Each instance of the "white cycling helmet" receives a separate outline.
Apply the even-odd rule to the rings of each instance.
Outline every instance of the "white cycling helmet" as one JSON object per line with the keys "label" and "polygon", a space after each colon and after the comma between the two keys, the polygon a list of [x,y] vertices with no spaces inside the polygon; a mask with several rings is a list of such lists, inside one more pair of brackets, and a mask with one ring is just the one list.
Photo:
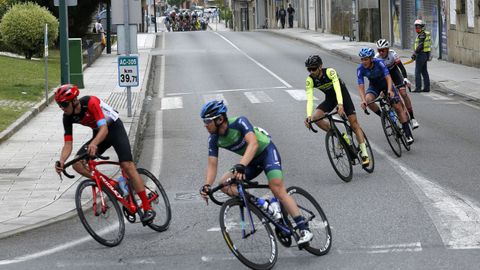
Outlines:
{"label": "white cycling helmet", "polygon": [[379,39],[376,43],[377,49],[389,48],[390,46],[389,47],[389,42],[385,39]]}

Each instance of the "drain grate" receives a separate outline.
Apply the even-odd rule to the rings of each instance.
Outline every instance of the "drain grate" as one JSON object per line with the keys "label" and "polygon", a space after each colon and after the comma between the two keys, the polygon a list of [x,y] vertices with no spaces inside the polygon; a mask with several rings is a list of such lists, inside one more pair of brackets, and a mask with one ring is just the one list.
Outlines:
{"label": "drain grate", "polygon": [[22,172],[25,167],[20,167],[22,168],[0,168],[0,174],[14,174],[18,175]]}
{"label": "drain grate", "polygon": [[[111,93],[109,97],[106,102],[108,104],[113,108],[119,110],[126,110],[127,108],[127,93],[125,92],[114,92],[116,93]],[[132,109],[135,109],[137,103],[138,93],[132,93],[131,98],[132,96]]]}

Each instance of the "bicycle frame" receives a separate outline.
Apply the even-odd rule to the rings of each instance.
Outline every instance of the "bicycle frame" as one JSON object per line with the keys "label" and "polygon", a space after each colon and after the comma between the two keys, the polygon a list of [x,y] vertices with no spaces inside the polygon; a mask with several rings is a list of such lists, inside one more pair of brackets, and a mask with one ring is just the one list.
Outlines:
{"label": "bicycle frame", "polygon": [[[127,199],[124,199],[118,191],[114,187],[112,184],[116,183],[116,181],[110,178],[96,169],[97,165],[116,165],[120,166],[120,162],[108,161],[97,161],[90,159],[88,163],[89,168],[92,173],[92,178],[96,183],[98,188],[102,189],[102,186],[106,186],[109,191],[114,195],[118,202],[119,202],[131,213],[137,213],[139,208],[132,196],[131,192],[129,192]],[[103,193],[100,192],[100,199],[102,206],[102,211],[105,211],[105,203]],[[94,202],[93,206],[95,211],[96,203],[96,196],[95,187],[92,187],[93,196]],[[125,177],[125,174],[122,169],[122,173]]]}
{"label": "bicycle frame", "polygon": [[[140,217],[143,217],[143,214],[133,196],[132,190],[132,186],[128,183],[129,189],[129,193],[127,198],[122,197],[121,195],[113,185],[117,182],[106,175],[100,172],[96,167],[100,165],[111,165],[120,166],[120,162],[112,161],[107,161],[108,157],[97,156],[95,157],[89,157],[88,154],[84,154],[68,162],[64,166],[63,174],[69,178],[74,178],[74,176],[68,174],[64,169],[81,160],[87,159],[88,166],[91,172],[91,179],[96,182],[97,188],[102,189],[102,186],[106,186],[109,191],[114,195],[117,201],[121,203],[130,214],[138,213]],[[106,206],[103,194],[104,193],[100,192],[100,198],[102,206],[102,213],[106,210]],[[96,187],[92,187],[93,198],[94,202],[93,207],[96,212],[96,204],[97,194],[95,188]],[[158,198],[159,194],[152,192],[153,196],[148,199],[150,203]],[[101,161],[95,161],[94,158],[99,158],[104,160]],[[121,172],[124,177],[127,176],[123,170]]]}
{"label": "bicycle frame", "polygon": [[[319,132],[314,128],[313,129],[312,123],[320,121],[326,118],[328,119],[330,125],[330,129],[332,129],[337,136],[342,141],[345,146],[349,146],[347,148],[351,155],[350,157],[352,162],[353,161],[358,157],[358,152],[357,147],[355,144],[355,140],[353,140],[353,131],[348,122],[348,120],[343,117],[340,118],[342,119],[337,119],[332,116],[338,113],[338,111],[333,111],[326,114],[322,117],[318,119],[310,121],[309,123],[310,125],[310,129],[315,133]],[[344,125],[346,130],[347,134],[352,138],[351,145],[350,145],[346,142],[336,124],[336,123],[340,123]]]}
{"label": "bicycle frame", "polygon": [[[242,228],[242,238],[244,239],[256,231],[254,222],[253,221],[253,217],[248,202],[249,201],[251,202],[253,207],[260,211],[265,219],[288,236],[294,236],[298,240],[298,236],[295,231],[297,227],[292,227],[287,225],[285,218],[285,214],[282,207],[282,216],[283,224],[274,220],[271,215],[267,213],[262,209],[256,205],[256,197],[246,192],[246,189],[259,188],[265,189],[270,187],[267,185],[262,185],[255,182],[250,182],[247,187],[243,182],[234,179],[230,179],[226,181],[227,185],[221,185],[221,187],[228,185],[237,184],[238,196],[243,202],[244,206],[247,210],[248,216],[251,226],[251,230],[248,234],[245,229],[246,228]],[[311,221],[316,216],[313,212],[300,206],[298,206],[302,209],[310,213],[310,218],[307,222]],[[245,220],[245,215],[243,211],[240,212],[240,217],[242,221]],[[213,190],[219,191],[218,187]]]}

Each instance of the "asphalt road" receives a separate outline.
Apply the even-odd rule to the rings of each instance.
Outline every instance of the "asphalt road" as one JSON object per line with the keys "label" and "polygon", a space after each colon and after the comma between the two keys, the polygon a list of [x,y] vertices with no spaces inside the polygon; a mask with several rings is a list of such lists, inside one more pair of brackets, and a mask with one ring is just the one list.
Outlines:
{"label": "asphalt road", "polygon": [[[358,112],[359,120],[374,147],[375,173],[369,174],[355,167],[352,183],[344,183],[337,177],[328,160],[325,150],[323,133],[315,134],[307,131],[303,125],[305,114],[305,100],[300,100],[307,74],[303,64],[307,55],[320,53],[325,66],[334,67],[347,85],[358,110],[359,102],[356,86],[356,65],[338,57],[327,54],[310,45],[262,32],[217,32],[168,32],[159,36],[155,53],[156,82],[155,92],[148,105],[149,116],[139,166],[160,174],[160,179],[169,196],[173,213],[172,222],[168,231],[159,234],[138,224],[128,224],[123,244],[114,248],[105,248],[90,238],[76,217],[59,223],[1,240],[0,251],[0,269],[46,269],[57,268],[80,269],[112,269],[137,267],[143,269],[244,269],[243,265],[230,253],[218,229],[218,206],[205,204],[197,195],[204,178],[207,159],[207,133],[199,117],[200,108],[208,99],[221,98],[228,102],[229,116],[245,115],[255,125],[268,130],[281,154],[286,184],[304,187],[318,200],[325,212],[332,228],[333,246],[328,256],[316,257],[301,251],[281,247],[276,269],[478,269],[480,240],[480,187],[477,182],[480,168],[476,154],[480,152],[480,145],[477,141],[480,122],[480,108],[453,98],[436,94],[411,94],[420,128],[414,132],[415,141],[410,152],[405,152],[401,158],[395,157],[384,137],[379,117]],[[225,171],[240,160],[238,156],[224,150],[220,154],[219,173]],[[317,90],[318,104],[324,95]],[[259,181],[266,181],[262,174]]]}

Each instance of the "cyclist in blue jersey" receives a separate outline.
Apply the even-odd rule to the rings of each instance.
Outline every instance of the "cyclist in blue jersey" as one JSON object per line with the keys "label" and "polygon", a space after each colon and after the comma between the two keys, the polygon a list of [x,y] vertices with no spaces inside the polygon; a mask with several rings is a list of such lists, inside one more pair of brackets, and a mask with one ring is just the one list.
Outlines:
{"label": "cyclist in blue jersey", "polygon": [[[392,103],[392,106],[395,110],[399,118],[406,136],[408,144],[412,144],[414,141],[411,130],[409,125],[407,113],[400,103],[399,93],[393,84],[389,71],[382,59],[373,58],[375,53],[372,48],[365,47],[360,50],[359,55],[361,59],[361,63],[357,69],[358,88],[361,101],[362,109],[366,109],[367,104],[370,103],[368,107],[379,116],[381,115],[380,109],[377,104],[371,102],[377,98],[381,93],[388,94]],[[369,78],[369,86],[366,92],[365,87],[364,77]]]}
{"label": "cyclist in blue jersey", "polygon": [[[278,198],[287,211],[293,218],[299,229],[300,234],[300,238],[297,243],[302,244],[311,241],[313,234],[309,231],[308,223],[300,213],[298,206],[291,196],[287,194],[283,179],[283,174],[280,155],[267,132],[260,128],[254,127],[246,117],[227,118],[227,108],[222,101],[213,100],[203,106],[200,115],[203,120],[205,127],[210,134],[208,141],[209,147],[207,171],[205,183],[200,190],[202,197],[207,200],[209,191],[216,178],[218,163],[218,151],[219,147],[232,151],[242,156],[238,164],[234,165],[232,170],[223,175],[221,179],[222,183],[233,176],[240,180],[248,181],[254,179],[263,171],[267,176],[270,189],[276,198]],[[227,194],[233,196],[238,194],[236,187],[228,186],[221,190]]]}

